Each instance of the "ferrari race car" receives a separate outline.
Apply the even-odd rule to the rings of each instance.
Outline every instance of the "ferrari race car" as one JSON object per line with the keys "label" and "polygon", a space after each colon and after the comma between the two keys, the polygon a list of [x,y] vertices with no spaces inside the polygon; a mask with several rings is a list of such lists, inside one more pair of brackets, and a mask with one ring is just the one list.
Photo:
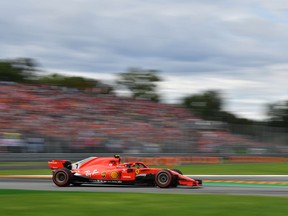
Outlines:
{"label": "ferrari race car", "polygon": [[74,163],[67,160],[53,160],[48,162],[49,166],[53,173],[53,182],[60,187],[65,187],[70,185],[79,186],[82,184],[93,183],[104,184],[102,183],[112,184],[135,185],[142,185],[157,186],[161,188],[177,187],[177,185],[190,186],[202,186],[202,180],[195,180],[183,175],[180,170],[172,169],[150,168],[142,162],[135,162],[121,163],[120,155],[114,155],[114,157],[90,157]]}

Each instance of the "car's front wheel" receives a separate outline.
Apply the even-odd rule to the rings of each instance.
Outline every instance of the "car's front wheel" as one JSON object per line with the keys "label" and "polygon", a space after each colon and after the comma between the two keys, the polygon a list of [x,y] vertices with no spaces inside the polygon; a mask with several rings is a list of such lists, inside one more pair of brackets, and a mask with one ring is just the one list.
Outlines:
{"label": "car's front wheel", "polygon": [[168,170],[161,170],[157,172],[155,176],[155,182],[158,187],[163,188],[167,188],[171,186],[173,182],[173,177],[172,173]]}
{"label": "car's front wheel", "polygon": [[56,185],[60,187],[64,187],[69,186],[73,178],[73,175],[70,170],[66,168],[63,168],[58,170],[53,173],[53,178],[52,176],[53,181]]}

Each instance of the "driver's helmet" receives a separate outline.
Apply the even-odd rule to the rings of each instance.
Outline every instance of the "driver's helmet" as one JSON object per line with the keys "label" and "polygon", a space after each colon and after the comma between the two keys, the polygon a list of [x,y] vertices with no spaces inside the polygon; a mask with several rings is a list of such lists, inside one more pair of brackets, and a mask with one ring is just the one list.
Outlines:
{"label": "driver's helmet", "polygon": [[120,155],[119,154],[115,154],[114,157],[114,158],[118,158],[118,161],[120,164],[121,160]]}

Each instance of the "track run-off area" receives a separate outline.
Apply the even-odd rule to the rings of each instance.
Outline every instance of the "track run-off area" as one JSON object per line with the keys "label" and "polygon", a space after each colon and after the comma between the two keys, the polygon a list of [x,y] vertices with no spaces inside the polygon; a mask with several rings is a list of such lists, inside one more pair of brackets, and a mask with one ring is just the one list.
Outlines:
{"label": "track run-off area", "polygon": [[96,192],[107,192],[114,193],[112,192],[133,193],[151,193],[174,194],[216,194],[239,195],[273,196],[288,196],[288,175],[199,175],[187,176],[194,178],[203,179],[203,187],[182,187],[163,189],[155,187],[133,186],[98,184],[83,184],[82,186],[58,187],[52,182],[51,175],[2,175],[0,178],[0,189],[34,190],[55,191],[73,191]]}

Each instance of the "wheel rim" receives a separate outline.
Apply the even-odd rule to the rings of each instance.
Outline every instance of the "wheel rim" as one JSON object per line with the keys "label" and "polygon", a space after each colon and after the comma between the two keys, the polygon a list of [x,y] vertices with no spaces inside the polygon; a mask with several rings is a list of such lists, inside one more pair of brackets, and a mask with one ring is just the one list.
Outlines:
{"label": "wheel rim", "polygon": [[55,177],[57,182],[61,183],[65,182],[67,178],[66,174],[62,172],[58,172],[56,175],[56,177]]}
{"label": "wheel rim", "polygon": [[159,183],[161,183],[163,185],[167,184],[169,181],[169,175],[168,177],[167,173],[161,173],[158,175],[158,179]]}

